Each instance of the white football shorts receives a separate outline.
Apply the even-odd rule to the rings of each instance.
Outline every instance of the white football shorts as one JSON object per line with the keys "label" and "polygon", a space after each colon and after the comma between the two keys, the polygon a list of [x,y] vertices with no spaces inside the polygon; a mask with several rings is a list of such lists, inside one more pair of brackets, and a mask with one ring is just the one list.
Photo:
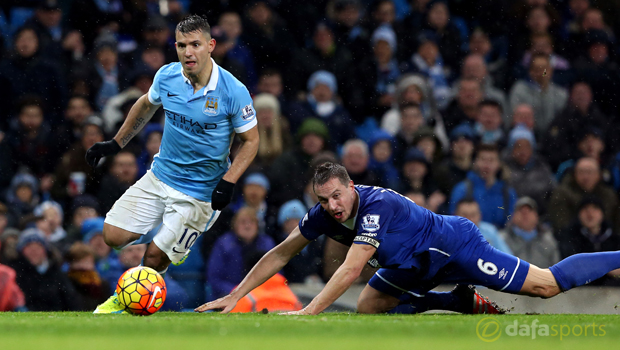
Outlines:
{"label": "white football shorts", "polygon": [[200,235],[208,230],[218,218],[220,211],[214,211],[209,202],[204,202],[175,190],[158,179],[152,172],[148,171],[145,175],[126,191],[115,203],[106,216],[105,223],[142,235],[146,234],[163,222],[153,241],[169,258],[174,263],[178,263],[184,256]]}

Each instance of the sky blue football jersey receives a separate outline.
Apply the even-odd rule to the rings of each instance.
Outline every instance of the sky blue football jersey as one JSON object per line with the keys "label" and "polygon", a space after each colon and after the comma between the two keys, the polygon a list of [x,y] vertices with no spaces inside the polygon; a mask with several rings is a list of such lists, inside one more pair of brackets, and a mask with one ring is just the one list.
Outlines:
{"label": "sky blue football jersey", "polygon": [[195,93],[189,81],[182,72],[182,65],[178,62],[171,63],[160,68],[148,93],[149,101],[156,105],[163,104],[165,115],[165,125],[159,153],[155,155],[151,169],[156,177],[174,189],[200,200],[210,202],[212,191],[230,166],[229,154],[231,142],[234,132],[243,133],[257,125],[252,99],[246,87],[227,71],[221,68],[212,60],[213,70],[208,84]]}
{"label": "sky blue football jersey", "polygon": [[299,226],[302,235],[309,240],[313,240],[324,234],[339,242],[348,246],[352,244],[369,244],[378,249],[369,264],[374,267],[379,267],[400,269],[427,268],[422,264],[428,264],[428,259],[422,256],[430,250],[438,250],[442,252],[453,252],[463,245],[466,237],[460,234],[460,217],[438,215],[416,204],[411,200],[392,190],[379,187],[356,185],[355,189],[359,195],[359,207],[351,230],[335,220],[318,204],[311,208],[304,218],[300,219]]}

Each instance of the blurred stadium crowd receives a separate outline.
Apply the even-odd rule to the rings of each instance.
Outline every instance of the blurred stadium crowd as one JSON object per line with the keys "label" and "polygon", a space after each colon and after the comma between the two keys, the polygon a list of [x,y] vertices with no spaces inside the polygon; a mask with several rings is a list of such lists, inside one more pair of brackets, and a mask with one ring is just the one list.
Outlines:
{"label": "blurred stadium crowd", "polygon": [[[186,263],[168,270],[169,309],[191,307],[228,293],[239,282],[258,257],[282,240],[317,201],[310,184],[313,167],[325,161],[341,161],[356,184],[389,187],[436,213],[462,215],[475,222],[492,245],[544,268],[571,254],[620,249],[620,112],[616,106],[620,92],[620,2],[613,0],[288,0],[231,1],[164,0],[7,0],[0,5],[0,263],[0,276],[15,276],[15,282],[0,283],[0,310],[91,310],[110,295],[121,272],[140,263],[145,245],[133,246],[119,252],[111,250],[102,239],[103,217],[115,202],[148,169],[160,146],[165,118],[161,109],[144,129],[123,151],[95,170],[86,165],[84,154],[93,144],[113,137],[136,99],[147,92],[159,67],[176,60],[174,25],[188,13],[204,14],[209,19],[217,45],[212,55],[217,64],[233,73],[253,94],[261,141],[257,157],[237,186],[236,199],[223,212],[213,229],[197,240]],[[329,279],[346,255],[346,248],[330,240],[314,241],[281,272],[292,283],[321,283]],[[615,285],[613,277],[595,283]],[[374,272],[369,268],[362,278],[368,279]]]}

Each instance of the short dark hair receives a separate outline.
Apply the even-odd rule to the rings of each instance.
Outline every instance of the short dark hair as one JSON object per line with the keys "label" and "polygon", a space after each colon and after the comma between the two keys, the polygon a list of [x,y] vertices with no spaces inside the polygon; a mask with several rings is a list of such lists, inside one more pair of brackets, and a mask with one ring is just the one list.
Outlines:
{"label": "short dark hair", "polygon": [[341,165],[331,162],[326,162],[317,166],[313,179],[313,188],[317,185],[322,185],[326,183],[334,177],[338,179],[344,186],[348,185],[351,180],[347,171],[345,167]]}
{"label": "short dark hair", "polygon": [[266,68],[262,70],[259,75],[259,78],[265,77],[278,76],[282,77],[282,76],[281,72],[277,69],[273,68]]}
{"label": "short dark hair", "polygon": [[478,108],[480,109],[483,107],[488,106],[497,108],[499,110],[500,114],[503,114],[503,109],[502,107],[497,101],[489,99],[484,99],[478,104]]}
{"label": "short dark hair", "polygon": [[498,146],[495,144],[480,144],[476,149],[474,156],[475,160],[481,152],[493,152],[499,155],[500,151]]}
{"label": "short dark hair", "polygon": [[456,202],[455,209],[458,209],[461,205],[472,204],[477,204],[479,207],[479,204],[474,198],[470,196],[467,196]]}
{"label": "short dark hair", "polygon": [[207,18],[199,15],[189,15],[179,22],[176,27],[175,31],[185,34],[193,32],[202,31],[203,34],[207,34],[211,35],[211,28],[207,20]]}

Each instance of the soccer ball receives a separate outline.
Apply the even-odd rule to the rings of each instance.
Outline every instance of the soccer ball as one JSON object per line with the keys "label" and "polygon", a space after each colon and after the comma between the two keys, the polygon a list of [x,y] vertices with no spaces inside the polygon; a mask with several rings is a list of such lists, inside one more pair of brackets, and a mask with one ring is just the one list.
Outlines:
{"label": "soccer ball", "polygon": [[116,291],[120,304],[124,307],[126,311],[135,315],[150,315],[158,311],[165,301],[167,292],[163,277],[153,269],[145,266],[139,266],[127,270],[119,279],[117,284]]}

